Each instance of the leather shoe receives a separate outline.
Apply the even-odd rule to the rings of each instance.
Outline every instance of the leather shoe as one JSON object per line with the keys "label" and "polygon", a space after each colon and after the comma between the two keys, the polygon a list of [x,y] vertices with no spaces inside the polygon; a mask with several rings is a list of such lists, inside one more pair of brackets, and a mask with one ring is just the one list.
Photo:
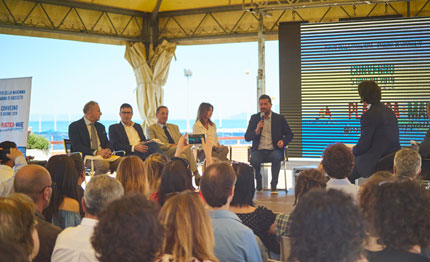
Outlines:
{"label": "leather shoe", "polygon": [[257,179],[256,181],[257,183],[256,189],[259,193],[260,192],[263,190],[262,185],[262,180],[261,179]]}

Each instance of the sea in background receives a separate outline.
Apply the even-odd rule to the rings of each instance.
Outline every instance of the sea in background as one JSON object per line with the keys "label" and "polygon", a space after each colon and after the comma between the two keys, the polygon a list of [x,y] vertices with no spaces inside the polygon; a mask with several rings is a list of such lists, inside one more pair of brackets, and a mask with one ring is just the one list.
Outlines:
{"label": "sea in background", "polygon": [[[71,122],[67,121],[30,121],[29,125],[34,133],[44,136],[50,141],[61,141],[65,138],[68,139],[68,127]],[[241,137],[245,134],[248,122],[246,119],[225,119],[221,120],[213,120],[217,126],[217,132],[219,137]],[[191,132],[192,130],[187,130],[187,120],[174,120],[174,119],[168,122],[178,125],[181,133]],[[106,126],[106,132],[108,132],[109,126],[118,122],[118,120],[102,120],[99,122]],[[220,143],[226,145],[238,144],[238,140],[221,140]],[[64,148],[62,144],[53,144],[53,150],[60,150]],[[239,141],[242,144],[249,144],[243,139]],[[189,125],[191,129],[194,121],[190,121]]]}

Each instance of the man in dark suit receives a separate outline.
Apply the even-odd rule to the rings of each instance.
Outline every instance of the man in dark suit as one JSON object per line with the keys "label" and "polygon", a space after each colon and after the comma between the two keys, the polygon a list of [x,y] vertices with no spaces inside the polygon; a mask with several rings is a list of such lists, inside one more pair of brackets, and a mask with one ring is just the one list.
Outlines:
{"label": "man in dark suit", "polygon": [[[430,157],[430,128],[429,128],[424,139],[421,143],[419,147],[419,152],[422,158],[425,159],[429,159]],[[427,115],[430,120],[430,101],[427,105]]]}
{"label": "man in dark suit", "polygon": [[272,174],[271,189],[272,193],[277,193],[277,189],[278,177],[280,169],[280,162],[283,160],[285,147],[293,138],[293,134],[287,122],[284,117],[271,111],[272,104],[270,96],[262,95],[259,99],[259,105],[261,113],[252,115],[250,120],[248,126],[245,136],[245,141],[252,141],[251,153],[251,157],[250,161],[255,170],[256,174],[257,190],[262,191],[262,177],[260,171],[261,163],[271,162],[271,170]]}
{"label": "man in dark suit", "polygon": [[142,129],[141,125],[135,123],[131,120],[133,115],[133,110],[130,104],[125,103],[120,106],[120,112],[121,122],[117,124],[114,124],[109,127],[109,138],[113,145],[114,150],[124,150],[127,155],[134,155],[138,156],[144,161],[151,153],[157,153],[164,154],[160,147],[157,143],[153,141],[145,143],[146,139]]}
{"label": "man in dark suit", "polygon": [[381,88],[373,81],[368,80],[360,83],[358,87],[359,94],[364,105],[368,106],[368,110],[362,115],[360,120],[361,128],[361,134],[357,143],[352,150],[355,157],[355,165],[353,170],[349,177],[350,183],[355,183],[355,180],[361,177],[370,177],[375,171],[378,161],[389,154],[394,152],[400,149],[398,121],[396,116],[392,110],[384,104],[380,102],[381,98]]}
{"label": "man in dark suit", "polygon": [[94,162],[96,174],[100,174],[107,173],[110,168],[111,172],[115,171],[120,161],[120,159],[111,162],[107,160],[112,154],[112,145],[108,140],[104,125],[98,122],[102,113],[101,112],[98,103],[91,101],[83,107],[84,116],[83,118],[70,124],[68,133],[71,143],[71,152],[81,152],[83,157],[87,155],[96,156],[101,156],[104,160],[95,160]]}

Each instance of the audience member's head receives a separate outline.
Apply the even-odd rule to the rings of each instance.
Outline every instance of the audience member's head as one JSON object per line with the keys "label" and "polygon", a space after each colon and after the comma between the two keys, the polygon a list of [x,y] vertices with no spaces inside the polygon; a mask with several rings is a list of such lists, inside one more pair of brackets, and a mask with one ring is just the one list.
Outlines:
{"label": "audience member's head", "polygon": [[236,175],[231,165],[227,163],[223,162],[218,162],[220,163],[215,163],[206,168],[204,173],[200,182],[200,191],[206,202],[210,207],[215,208],[228,207],[234,195],[234,185],[236,181]]}
{"label": "audience member's head", "polygon": [[78,181],[78,185],[81,185],[85,180],[86,173],[85,172],[85,167],[84,162],[80,154],[78,153],[69,154],[71,155],[69,156],[73,159],[75,167],[79,177]]}
{"label": "audience member's head", "polygon": [[330,145],[326,148],[323,154],[322,165],[325,171],[330,178],[343,179],[347,177],[351,172],[353,168],[354,164],[354,157],[351,149],[345,145],[341,143],[335,143],[337,144]]}
{"label": "audience member's head", "polygon": [[189,164],[186,159],[178,158],[173,158],[168,162],[167,162],[163,169],[161,177],[161,182],[157,193],[159,200],[160,205],[163,205],[166,200],[171,193],[181,192],[186,190],[190,190],[194,191],[195,189],[192,184],[192,172],[190,171]]}
{"label": "audience member's head", "polygon": [[27,195],[16,193],[7,198],[0,198],[0,239],[9,242],[18,244],[24,252],[26,257],[28,257],[30,262],[36,256],[39,250],[39,240],[36,228],[36,220],[34,216],[35,207],[32,200]]}
{"label": "audience member's head", "polygon": [[236,174],[236,180],[234,192],[234,196],[230,204],[232,206],[237,206],[241,207],[248,206],[254,206],[253,199],[255,194],[254,171],[253,167],[245,163],[235,162],[232,166]]}
{"label": "audience member's head", "polygon": [[381,98],[381,89],[376,82],[375,82],[371,80],[366,80],[361,82],[358,86],[358,91],[362,101],[368,104],[375,104],[380,102]]}
{"label": "audience member's head", "polygon": [[157,218],[157,211],[153,202],[146,199],[143,194],[129,194],[112,202],[104,209],[98,215],[99,222],[95,228],[91,241],[100,262],[132,262],[153,261],[157,254],[160,250],[163,239],[163,229]]}
{"label": "audience member's head", "polygon": [[17,173],[14,180],[14,189],[16,193],[21,193],[25,194],[31,198],[35,204],[38,210],[41,212],[49,205],[53,189],[53,184],[48,170],[39,165],[28,165],[21,168]]}
{"label": "audience member's head", "polygon": [[161,180],[161,177],[162,171],[164,167],[167,162],[167,158],[162,154],[157,153],[153,153],[145,159],[144,164],[144,173],[147,175],[149,184],[149,189],[150,193],[153,193],[158,191]]}
{"label": "audience member's head", "polygon": [[8,261],[19,262],[28,262],[30,261],[23,248],[21,245],[15,242],[11,242],[7,240],[0,238],[0,261],[4,262]]}
{"label": "audience member's head", "polygon": [[99,175],[93,177],[86,186],[86,189],[84,193],[84,208],[86,215],[90,214],[89,215],[97,217],[102,208],[106,206],[114,200],[118,199],[124,195],[124,191],[123,187],[119,181],[106,175]]}
{"label": "audience member's head", "polygon": [[323,173],[322,173],[317,169],[307,169],[300,172],[298,177],[297,178],[295,186],[295,197],[294,204],[292,205],[296,205],[303,195],[310,191],[312,189],[325,189],[326,185],[327,179]]}
{"label": "audience member's head", "polygon": [[171,254],[175,261],[191,261],[192,256],[200,261],[207,260],[214,261],[218,261],[213,253],[214,243],[213,233],[210,219],[198,194],[191,191],[185,191],[168,199],[163,206],[160,212],[159,217],[161,222],[165,228],[165,236],[161,253],[164,254]]}
{"label": "audience member's head", "polygon": [[124,188],[125,193],[142,193],[148,197],[149,195],[149,185],[147,176],[144,170],[144,166],[143,162],[139,157],[135,156],[127,156],[122,159],[117,169],[117,173],[116,178],[120,181]]}
{"label": "audience member's head", "polygon": [[0,143],[0,148],[2,149],[0,152],[0,164],[3,165],[8,165],[12,167],[14,166],[14,161],[7,157],[6,155],[11,148],[17,148],[17,144],[11,141],[4,141]]}
{"label": "audience member's head", "polygon": [[416,151],[408,148],[404,148],[396,152],[394,159],[394,163],[393,170],[395,176],[408,176],[412,178],[418,177],[421,172],[421,168],[422,160],[420,154]]}
{"label": "audience member's head", "polygon": [[365,237],[363,221],[356,206],[354,204],[352,198],[340,191],[330,189],[329,191],[321,190],[314,190],[304,195],[298,203],[290,217],[291,221],[290,233],[291,241],[291,252],[289,261],[326,261],[349,262],[358,261],[362,254],[362,245]]}
{"label": "audience member's head", "polygon": [[213,125],[213,123],[210,119],[211,116],[213,111],[213,107],[210,103],[206,103],[205,102],[201,103],[198,109],[198,111],[196,121],[201,121],[199,122],[204,123],[208,122],[211,125]]}
{"label": "audience member's head", "polygon": [[46,218],[50,221],[52,217],[58,213],[60,205],[62,204],[65,197],[68,197],[74,199],[80,203],[82,201],[78,198],[77,187],[79,176],[76,170],[75,165],[73,160],[70,156],[66,155],[55,155],[50,158],[47,163],[46,168],[49,172],[51,176],[52,182],[55,182],[55,187],[52,188],[52,195],[50,203],[48,207],[44,210],[44,214]]}
{"label": "audience member's head", "polygon": [[374,226],[380,243],[388,248],[399,250],[408,251],[414,246],[426,247],[430,246],[430,194],[424,187],[417,182],[406,177],[399,177],[391,181],[381,182],[376,193],[374,216]]}
{"label": "audience member's head", "polygon": [[376,198],[375,196],[379,188],[379,184],[384,181],[388,181],[393,178],[393,174],[387,171],[378,171],[371,176],[359,189],[359,206],[361,213],[368,222],[369,226],[368,231],[374,236],[374,230],[372,225],[374,217],[374,209]]}

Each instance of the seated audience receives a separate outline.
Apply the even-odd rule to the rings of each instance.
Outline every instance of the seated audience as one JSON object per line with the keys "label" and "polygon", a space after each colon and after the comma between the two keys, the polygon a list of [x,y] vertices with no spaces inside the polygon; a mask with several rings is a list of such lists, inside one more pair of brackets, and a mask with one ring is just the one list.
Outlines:
{"label": "seated audience", "polygon": [[[82,198],[84,194],[84,190],[82,187],[82,183],[85,182],[86,178],[86,170],[83,159],[82,158],[80,154],[74,153],[70,153],[72,154],[69,154],[72,158],[74,162],[75,167],[79,177],[77,186],[77,190],[78,198],[76,199],[82,199]],[[80,213],[82,217],[85,215],[82,208],[82,205],[80,205]]]}
{"label": "seated audience", "polygon": [[97,259],[101,262],[133,262],[154,261],[161,248],[164,233],[163,228],[157,218],[157,210],[155,206],[151,201],[147,200],[143,194],[129,194],[117,200],[115,200],[99,213],[99,222],[95,227],[91,242],[96,252]]}
{"label": "seated audience", "polygon": [[0,261],[4,262],[8,261],[19,262],[28,262],[29,260],[28,255],[27,257],[24,250],[19,244],[15,242],[11,242],[7,240],[0,238]]}
{"label": "seated audience", "polygon": [[163,206],[158,217],[165,228],[165,235],[161,252],[162,256],[157,262],[172,262],[176,261],[201,262],[214,262],[218,261],[213,252],[214,244],[214,240],[211,223],[203,204],[197,193],[190,191],[185,191],[168,199]]}
{"label": "seated audience", "polygon": [[414,179],[418,178],[421,172],[421,168],[422,160],[420,154],[416,151],[409,148],[404,148],[396,152],[394,159],[394,163],[393,170],[395,176],[406,176],[410,177]]}
{"label": "seated audience", "polygon": [[[193,126],[193,134],[204,134],[208,137],[210,137],[213,143],[212,156],[224,161],[228,161],[227,156],[229,152],[229,148],[226,146],[220,145],[218,138],[217,131],[215,123],[211,121],[211,117],[213,112],[213,106],[208,103],[201,103],[198,109],[197,117],[195,122]],[[198,155],[201,161],[204,159],[204,154],[203,150],[199,150]]]}
{"label": "seated audience", "polygon": [[385,171],[379,171],[374,174],[360,187],[359,194],[359,208],[361,213],[364,217],[366,221],[366,228],[367,240],[365,244],[365,249],[371,251],[376,251],[381,250],[381,246],[377,242],[378,237],[377,236],[373,224],[374,214],[375,196],[378,190],[380,183],[384,181],[388,181],[393,178],[393,174],[389,172]]}
{"label": "seated audience", "polygon": [[234,196],[230,204],[230,211],[234,212],[242,221],[243,224],[253,230],[254,234],[258,236],[268,250],[276,254],[280,254],[280,245],[275,234],[274,223],[276,216],[272,211],[263,206],[257,206],[256,208],[253,201],[255,193],[254,176],[254,170],[252,166],[244,163],[233,163],[233,168],[235,171],[237,178],[234,191]]}
{"label": "seated audience", "polygon": [[[295,184],[295,198],[293,206],[296,206],[299,200],[308,192],[313,189],[325,189],[327,180],[326,176],[317,169],[307,169],[300,172]],[[291,222],[289,219],[289,214],[285,213],[281,213],[277,215],[275,222],[275,232],[278,237],[285,236],[289,236],[289,229]]]}
{"label": "seated audience", "polygon": [[120,112],[119,114],[121,119],[120,123],[111,125],[109,128],[109,138],[113,146],[113,149],[118,151],[121,150],[125,151],[127,155],[135,155],[144,160],[149,156],[154,153],[163,153],[158,144],[154,141],[147,141],[147,140],[143,132],[142,125],[135,123],[131,120],[133,116],[133,110],[130,104],[125,103],[120,106]]}
{"label": "seated audience", "polygon": [[161,174],[164,167],[167,162],[167,161],[166,157],[162,154],[154,153],[149,156],[144,162],[144,173],[147,175],[149,184],[149,190],[150,194],[154,194],[153,193],[158,191],[160,183],[161,183]]}
{"label": "seated audience", "polygon": [[106,175],[100,175],[98,176],[94,176],[87,185],[82,202],[82,205],[85,212],[85,216],[82,220],[81,224],[75,227],[69,227],[59,234],[55,244],[55,247],[52,256],[52,262],[71,261],[89,262],[94,261],[94,262],[98,261],[96,258],[94,249],[91,244],[90,239],[93,233],[95,225],[97,224],[98,215],[102,208],[106,207],[111,201],[118,199],[124,195],[124,189],[119,181]]}
{"label": "seated audience", "polygon": [[341,143],[336,143],[327,147],[323,153],[322,166],[325,171],[330,178],[330,179],[327,183],[326,189],[333,189],[340,190],[350,195],[353,199],[355,203],[358,203],[358,193],[359,187],[351,183],[347,178],[351,172],[353,168],[354,164],[354,156],[350,148],[345,145]]}
{"label": "seated audience", "polygon": [[362,255],[362,244],[365,238],[363,219],[361,217],[357,208],[354,204],[350,196],[340,191],[334,190],[323,191],[321,190],[316,190],[308,193],[301,198],[291,215],[291,226],[290,230],[291,244],[291,253],[288,261],[295,261],[306,262],[311,261],[326,262],[343,262],[366,261]]}
{"label": "seated audience", "polygon": [[376,232],[379,238],[378,242],[385,248],[382,251],[370,252],[368,256],[369,262],[390,261],[390,262],[405,261],[411,262],[416,261],[430,261],[429,259],[420,255],[421,248],[430,246],[430,195],[428,191],[416,181],[404,177],[400,177],[392,181],[381,182],[376,193],[374,208],[374,220],[373,224]]}
{"label": "seated audience", "polygon": [[51,257],[57,236],[61,232],[61,228],[46,221],[42,213],[45,208],[49,205],[53,189],[53,184],[48,170],[38,165],[27,165],[17,172],[14,182],[14,188],[16,193],[22,193],[30,197],[33,201],[35,205],[35,216],[37,221],[37,225],[36,227],[40,244],[39,254],[34,258],[34,262],[47,262],[51,261]]}
{"label": "seated audience", "polygon": [[[34,214],[35,209],[34,205],[29,197],[23,194],[16,193],[7,198],[0,198],[0,239],[5,242],[16,244],[23,250],[27,261],[33,261],[39,250],[39,241],[36,226],[37,222],[33,214]],[[5,261],[13,261],[9,259]]]}
{"label": "seated audience", "polygon": [[139,157],[135,156],[128,156],[124,157],[118,167],[116,177],[121,183],[123,185],[125,193],[142,193],[149,198],[149,185],[147,175],[144,171],[144,166],[143,162]]}
{"label": "seated audience", "polygon": [[234,195],[234,185],[236,181],[236,176],[234,170],[228,163],[222,162],[215,163],[207,167],[202,177],[201,184],[201,193],[205,200],[208,206],[212,224],[215,240],[214,252],[219,261],[231,262],[256,261],[263,261],[253,231],[246,226],[242,224],[240,219],[233,212],[229,211],[230,204]]}
{"label": "seated audience", "polygon": [[47,220],[63,229],[67,227],[80,225],[81,221],[80,210],[80,201],[77,191],[77,187],[79,176],[75,168],[73,159],[67,155],[54,155],[48,161],[46,167],[50,174],[52,180],[55,185],[52,189],[52,197],[49,205],[43,212],[43,213]]}
{"label": "seated audience", "polygon": [[5,141],[0,144],[0,196],[6,197],[13,192],[13,182],[16,172],[21,168],[27,164],[26,160],[22,153],[17,149],[17,145],[13,142],[9,141]]}

